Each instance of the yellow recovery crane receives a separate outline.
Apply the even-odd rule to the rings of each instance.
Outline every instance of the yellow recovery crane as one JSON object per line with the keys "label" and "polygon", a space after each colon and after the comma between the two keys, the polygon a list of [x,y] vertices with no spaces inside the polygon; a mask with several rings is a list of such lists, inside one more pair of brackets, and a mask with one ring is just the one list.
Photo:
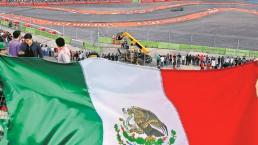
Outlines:
{"label": "yellow recovery crane", "polygon": [[[117,34],[117,39],[119,40],[121,40],[125,37],[131,41],[131,45],[133,46],[137,46],[139,50],[138,53],[139,52],[141,52],[136,55],[134,55],[134,59],[136,61],[129,60],[133,63],[138,63],[142,64],[147,63],[151,63],[152,61],[152,59],[150,55],[149,54],[150,50],[140,43],[140,42],[127,32],[122,32]],[[133,58],[131,57],[133,54],[132,53],[136,54],[137,52],[131,52],[128,50],[126,54],[123,55],[127,56],[125,58],[125,60],[129,61],[128,57],[129,58]],[[118,50],[121,55],[121,53],[120,48],[119,50]]]}

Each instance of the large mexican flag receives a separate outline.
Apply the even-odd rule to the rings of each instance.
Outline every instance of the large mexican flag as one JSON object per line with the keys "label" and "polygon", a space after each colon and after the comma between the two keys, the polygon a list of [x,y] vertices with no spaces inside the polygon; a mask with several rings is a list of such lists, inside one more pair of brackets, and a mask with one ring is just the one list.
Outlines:
{"label": "large mexican flag", "polygon": [[256,62],[250,63],[239,67],[217,71],[183,71],[161,70],[124,64],[101,59],[88,59],[74,64],[57,64],[34,58],[12,58],[0,56],[0,79],[6,99],[10,119],[7,126],[6,138],[10,145],[132,145],[258,145],[258,100],[255,87],[258,74],[258,68]]}

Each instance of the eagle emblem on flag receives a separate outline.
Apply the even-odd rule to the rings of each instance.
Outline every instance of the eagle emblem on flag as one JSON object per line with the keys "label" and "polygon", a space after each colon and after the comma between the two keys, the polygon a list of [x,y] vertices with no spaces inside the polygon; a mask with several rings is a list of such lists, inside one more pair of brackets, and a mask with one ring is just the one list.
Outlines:
{"label": "eagle emblem on flag", "polygon": [[166,125],[152,112],[148,110],[138,107],[132,106],[134,107],[127,108],[123,108],[122,111],[125,117],[123,118],[119,118],[119,122],[116,124],[114,126],[116,132],[118,143],[122,145],[136,145],[140,144],[149,145],[161,145],[166,144],[171,145],[175,143],[176,137],[176,131],[172,129],[169,133]]}

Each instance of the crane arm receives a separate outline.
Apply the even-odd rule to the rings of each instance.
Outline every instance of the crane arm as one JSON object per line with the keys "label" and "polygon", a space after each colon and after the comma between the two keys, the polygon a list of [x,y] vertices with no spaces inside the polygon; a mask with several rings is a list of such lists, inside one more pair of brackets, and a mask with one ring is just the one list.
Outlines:
{"label": "crane arm", "polygon": [[132,43],[138,47],[141,51],[143,53],[146,55],[149,53],[149,49],[143,46],[140,42],[127,32],[124,32],[122,33],[123,37],[126,37],[131,40]]}

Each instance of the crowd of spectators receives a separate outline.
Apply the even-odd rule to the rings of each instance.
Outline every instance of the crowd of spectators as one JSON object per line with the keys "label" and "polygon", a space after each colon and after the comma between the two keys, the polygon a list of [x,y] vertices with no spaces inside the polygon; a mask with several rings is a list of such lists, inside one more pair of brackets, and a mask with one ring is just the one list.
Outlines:
{"label": "crowd of spectators", "polygon": [[238,57],[228,56],[210,56],[202,54],[198,54],[196,55],[190,54],[182,55],[179,53],[173,53],[175,54],[159,55],[159,53],[156,57],[157,63],[157,67],[163,67],[170,66],[175,69],[178,68],[180,68],[181,65],[190,66],[188,65],[196,66],[200,67],[201,70],[218,69],[226,68],[229,67],[238,66],[245,63],[256,60],[254,59],[256,58],[246,58],[245,56],[241,57],[237,56]]}
{"label": "crowd of spectators", "polygon": [[107,59],[113,61],[119,61],[120,56],[119,55],[118,53],[114,54],[115,53],[109,53],[100,55],[97,53],[93,51],[85,50],[83,51],[71,51],[72,56],[71,59],[71,60],[75,61],[79,61],[83,60],[87,58],[91,58],[94,54],[95,57],[99,57]]}
{"label": "crowd of spectators", "polygon": [[12,33],[14,34],[12,34],[7,31],[0,30],[0,44],[2,44],[1,52],[0,53],[3,54],[8,55],[12,57],[35,57],[42,58],[45,56],[54,57],[58,63],[70,63],[71,61],[71,52],[69,48],[65,45],[65,41],[64,39],[60,37],[56,39],[56,47],[52,49],[46,45],[44,45],[38,42],[33,40],[33,38],[32,34],[28,33],[27,33],[23,36],[22,37],[21,31],[17,30]]}
{"label": "crowd of spectators", "polygon": [[12,39],[12,36],[10,32],[2,30],[0,30],[0,42],[3,42],[8,44]]}
{"label": "crowd of spectators", "polygon": [[[65,42],[63,38],[56,38],[56,47],[54,48],[44,44],[38,42],[33,40],[32,35],[28,33],[23,36],[19,30],[13,32],[13,35],[7,31],[0,30],[0,44],[4,44],[8,51],[0,51],[3,52],[10,56],[17,57],[37,57],[41,58],[46,57],[54,57],[58,63],[69,63],[72,61],[78,61],[83,60],[92,56],[92,51],[85,50],[81,50],[73,51],[67,47],[66,48]],[[183,55],[179,53],[173,53],[165,55],[156,55],[157,67],[162,68],[160,67],[165,67],[170,66],[175,69],[180,67],[181,65],[190,66],[188,65],[196,66],[200,67],[201,70],[218,69],[224,68],[241,65],[242,64],[254,60],[254,58],[246,58],[245,56],[241,57],[223,56],[210,56],[202,54],[187,54]],[[101,57],[109,60],[116,61],[121,60],[121,53],[109,53],[107,54],[101,54]],[[126,41],[120,45],[125,49],[128,50],[128,45]],[[95,56],[99,57],[98,54]]]}
{"label": "crowd of spectators", "polygon": [[102,56],[100,57],[113,61],[119,61],[119,57],[120,57],[118,53],[114,54],[115,53],[109,53],[107,54],[102,54]]}

